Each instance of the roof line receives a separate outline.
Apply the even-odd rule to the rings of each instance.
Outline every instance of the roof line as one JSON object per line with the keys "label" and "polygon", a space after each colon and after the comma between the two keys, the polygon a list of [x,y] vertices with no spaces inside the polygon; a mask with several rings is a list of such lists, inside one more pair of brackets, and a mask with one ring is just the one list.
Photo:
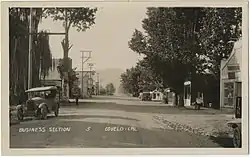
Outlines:
{"label": "roof line", "polygon": [[233,46],[232,52],[229,57],[226,61],[222,68],[220,69],[223,70],[224,69],[230,60],[236,52],[235,44],[238,42],[241,42],[241,40],[238,40],[238,41],[234,43],[234,48]]}

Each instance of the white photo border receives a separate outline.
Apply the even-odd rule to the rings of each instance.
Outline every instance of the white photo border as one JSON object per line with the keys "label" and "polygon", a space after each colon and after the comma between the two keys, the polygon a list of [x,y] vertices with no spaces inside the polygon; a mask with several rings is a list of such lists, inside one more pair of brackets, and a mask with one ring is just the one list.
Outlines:
{"label": "white photo border", "polygon": [[[228,154],[233,155],[246,154],[248,153],[249,137],[248,131],[249,125],[248,121],[249,119],[249,49],[248,45],[249,41],[249,17],[248,2],[241,0],[208,0],[210,1],[200,0],[170,1],[143,1],[139,0],[131,1],[120,0],[114,1],[107,1],[103,0],[95,1],[65,1],[67,0],[57,1],[2,1],[1,10],[1,75],[1,123],[2,151],[3,155],[116,155],[155,155],[189,155],[195,154],[204,155],[224,155]],[[243,66],[242,74],[243,78],[242,85],[243,96],[242,101],[242,124],[242,148],[236,149],[238,148],[119,148],[121,149],[113,148],[55,148],[45,149],[47,148],[39,149],[9,149],[9,118],[8,114],[9,94],[9,42],[9,21],[8,7],[50,7],[54,6],[61,7],[71,7],[90,6],[101,7],[110,6],[110,5],[114,6],[121,5],[135,5],[149,7],[149,6],[182,7],[242,7],[242,31],[243,51],[242,56]]]}

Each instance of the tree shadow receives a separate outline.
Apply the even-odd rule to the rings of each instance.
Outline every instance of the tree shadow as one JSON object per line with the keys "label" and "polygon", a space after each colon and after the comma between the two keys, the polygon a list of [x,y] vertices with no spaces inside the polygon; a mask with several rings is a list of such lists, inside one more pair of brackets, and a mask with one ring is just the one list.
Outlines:
{"label": "tree shadow", "polygon": [[[94,109],[113,110],[123,111],[128,112],[147,113],[151,113],[170,114],[194,114],[198,115],[201,114],[212,115],[216,114],[212,112],[208,112],[204,109],[200,110],[196,110],[188,108],[180,108],[173,106],[164,106],[150,105],[150,107],[147,103],[146,105],[142,104],[129,105],[123,104],[118,104],[114,102],[108,102],[110,103],[103,102],[105,103],[97,102],[86,102],[84,103],[79,103],[79,106],[71,106],[74,107],[79,108]],[[70,107],[68,106],[61,106],[64,107]]]}
{"label": "tree shadow", "polygon": [[234,140],[230,137],[229,136],[227,133],[222,132],[221,131],[217,137],[213,136],[210,136],[210,139],[214,142],[225,148],[234,148],[233,141]]}

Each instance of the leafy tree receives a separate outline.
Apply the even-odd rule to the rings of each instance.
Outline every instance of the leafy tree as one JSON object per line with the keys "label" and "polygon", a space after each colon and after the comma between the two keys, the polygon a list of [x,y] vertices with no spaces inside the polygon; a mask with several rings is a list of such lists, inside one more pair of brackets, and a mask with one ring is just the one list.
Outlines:
{"label": "leafy tree", "polygon": [[[24,91],[27,89],[28,79],[28,65],[29,43],[29,34],[28,36],[29,28],[29,22],[30,8],[9,8],[9,37],[10,35],[9,42],[9,61],[10,65],[9,69],[10,73],[10,103],[12,104],[21,103],[26,99]],[[47,75],[47,72],[51,65],[50,62],[51,58],[49,46],[49,38],[44,34],[40,31],[41,34],[32,35],[33,40],[32,61],[32,86],[34,87],[40,85],[40,80],[39,75]],[[43,11],[40,7],[33,9],[34,13],[33,24],[34,32],[37,33],[38,31],[38,25],[41,20]]]}
{"label": "leafy tree", "polygon": [[[80,8],[45,8],[44,14],[43,14],[45,18],[50,17],[55,21],[61,21],[63,22],[63,26],[65,30],[65,37],[61,43],[63,50],[64,57],[63,58],[63,68],[59,69],[64,71],[61,74],[62,78],[67,80],[70,71],[68,54],[73,45],[70,45],[69,38],[69,31],[71,27],[72,27],[76,28],[78,32],[82,31],[86,31],[88,29],[94,24],[95,24],[94,19],[95,21],[95,14],[98,8],[94,8],[82,7]],[[66,96],[68,91],[66,81],[62,81],[65,83],[63,83],[64,95]]]}
{"label": "leafy tree", "polygon": [[114,83],[110,83],[106,85],[106,94],[109,95],[113,95],[114,94],[116,89],[115,88],[113,84]]}
{"label": "leafy tree", "polygon": [[70,93],[69,94],[71,98],[73,95],[72,91],[71,93],[72,89],[77,88],[78,87],[73,86],[77,83],[74,83],[80,79],[77,77],[76,68],[74,68],[69,71],[68,79],[69,87],[70,91],[69,89]]}
{"label": "leafy tree", "polygon": [[154,73],[150,66],[148,60],[147,62],[147,58],[144,58],[144,59],[138,62],[136,66],[129,69],[124,73],[121,76],[121,82],[123,87],[127,92],[136,96],[138,95],[140,91],[151,91],[157,88],[162,88],[162,79]]}
{"label": "leafy tree", "polygon": [[47,17],[51,17],[54,21],[61,21],[63,22],[63,26],[65,30],[66,35],[62,42],[61,42],[64,53],[64,62],[65,72],[69,72],[67,71],[70,70],[68,66],[68,59],[67,61],[69,51],[73,45],[70,45],[69,38],[69,31],[71,27],[73,27],[77,29],[77,31],[85,31],[90,28],[94,23],[95,25],[95,14],[97,10],[97,8],[86,8],[83,7],[79,8],[46,8],[46,11],[44,11],[44,15],[47,19]]}
{"label": "leafy tree", "polygon": [[135,67],[130,68],[132,69],[127,69],[126,72],[122,73],[121,76],[121,82],[123,87],[127,93],[132,93],[130,94],[136,95],[137,92],[138,94],[139,88],[138,81],[139,75],[138,71],[136,71]]}
{"label": "leafy tree", "polygon": [[36,43],[36,47],[35,48],[38,53],[40,53],[40,54],[36,56],[39,57],[40,61],[40,80],[45,79],[46,75],[47,77],[49,73],[49,69],[51,69],[52,65],[52,56],[49,43],[49,36],[46,31],[42,31],[40,32],[39,33],[37,39],[38,37],[38,39]]}
{"label": "leafy tree", "polygon": [[210,71],[217,79],[219,79],[220,69],[220,63],[223,58],[228,58],[231,52],[233,46],[233,42],[230,41],[237,41],[241,35],[242,15],[242,9],[240,8],[205,8],[204,11],[204,15],[205,15],[201,22],[202,24],[199,34],[200,46],[201,44],[202,49],[205,53],[206,57],[208,57],[208,61],[207,64],[212,65],[208,67]]}
{"label": "leafy tree", "polygon": [[169,86],[173,88],[180,101],[180,105],[183,105],[183,86],[184,82],[189,76],[193,65],[196,65],[198,58],[196,54],[199,52],[197,47],[195,31],[198,28],[194,26],[197,22],[196,17],[193,15],[198,14],[193,8],[148,8],[147,13],[147,18],[143,20],[143,24],[142,25],[146,33],[144,34],[136,29],[129,43],[129,47],[134,51],[140,54],[146,55],[150,64],[155,72],[163,78],[163,84],[166,88]]}
{"label": "leafy tree", "polygon": [[142,91],[152,91],[156,89],[159,89],[163,87],[163,83],[161,77],[160,77],[154,72],[150,66],[149,62],[148,62],[147,58],[144,58],[144,59],[138,62],[135,68],[139,73],[139,76],[137,80],[139,82],[137,82],[139,86],[139,90]]}
{"label": "leafy tree", "polygon": [[240,34],[239,23],[241,23],[241,9],[237,8],[226,8],[222,9],[218,8],[147,8],[147,18],[143,19],[142,26],[145,32],[144,34],[136,29],[129,43],[129,47],[137,53],[146,55],[147,59],[151,66],[151,67],[156,74],[163,78],[163,83],[164,87],[170,86],[176,94],[176,99],[180,100],[177,105],[183,106],[183,82],[188,79],[192,81],[200,79],[202,74],[206,74],[210,69],[210,74],[213,74],[219,81],[219,68],[221,59],[231,52],[232,47],[228,42],[233,36],[237,39]]}
{"label": "leafy tree", "polygon": [[218,106],[212,106],[215,108],[219,108],[220,101],[220,63],[223,58],[228,58],[232,50],[233,46],[233,42],[239,39],[242,33],[241,27],[242,25],[242,8],[204,8],[204,17],[201,22],[202,26],[200,30],[199,35],[200,44],[205,55],[207,59],[204,65],[209,71],[210,76],[206,77],[205,81],[208,83],[207,88],[211,91],[207,94],[211,97],[213,104]]}
{"label": "leafy tree", "polygon": [[106,95],[106,89],[102,86],[100,86],[100,95]]}

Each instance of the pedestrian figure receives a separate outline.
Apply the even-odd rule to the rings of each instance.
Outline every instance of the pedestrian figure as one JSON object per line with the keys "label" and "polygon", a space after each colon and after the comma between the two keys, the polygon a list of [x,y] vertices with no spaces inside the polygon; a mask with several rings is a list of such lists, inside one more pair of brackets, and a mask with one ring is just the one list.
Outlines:
{"label": "pedestrian figure", "polygon": [[202,102],[201,98],[196,98],[195,107],[196,110],[200,110],[201,105],[202,107]]}
{"label": "pedestrian figure", "polygon": [[77,93],[75,97],[76,101],[76,106],[79,106],[78,99],[79,101],[79,97]]}

